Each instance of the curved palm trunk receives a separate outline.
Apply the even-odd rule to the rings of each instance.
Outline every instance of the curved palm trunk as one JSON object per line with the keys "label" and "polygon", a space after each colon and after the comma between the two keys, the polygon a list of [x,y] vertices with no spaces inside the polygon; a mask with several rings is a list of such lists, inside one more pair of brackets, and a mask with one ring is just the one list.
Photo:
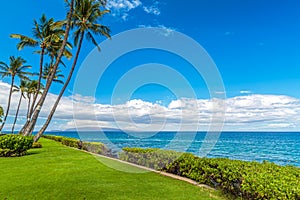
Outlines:
{"label": "curved palm trunk", "polygon": [[37,90],[37,91],[34,95],[32,104],[30,110],[29,115],[30,113],[30,118],[34,110],[35,105],[40,89],[41,82],[43,71],[43,64],[45,49],[45,47],[42,47],[41,53],[40,64],[40,71],[38,79]]}
{"label": "curved palm trunk", "polygon": [[12,91],[14,83],[14,78],[16,77],[12,76],[11,86],[10,89],[8,101],[6,112],[5,116],[4,117],[3,121],[0,128],[0,132],[2,130],[6,122],[6,121],[10,108],[11,101]]}
{"label": "curved palm trunk", "polygon": [[84,37],[84,32],[82,32],[80,36],[80,39],[77,51],[73,62],[72,67],[70,71],[67,79],[62,89],[61,90],[59,95],[57,99],[56,100],[55,104],[54,104],[50,113],[46,121],[43,126],[39,131],[37,135],[35,136],[34,140],[35,142],[38,141],[41,136],[45,131],[50,123],[58,105],[72,77],[74,70],[76,66],[77,62],[80,52],[82,44]]}
{"label": "curved palm trunk", "polygon": [[22,135],[28,136],[26,135],[31,135],[33,131],[37,121],[37,119],[41,110],[50,88],[55,75],[57,69],[63,55],[67,42],[70,30],[71,26],[70,28],[73,13],[74,5],[74,0],[71,0],[69,13],[68,13],[66,29],[63,42],[57,57],[55,64],[54,64],[52,73],[50,73],[50,75],[47,79],[46,86],[37,104],[37,108],[35,109],[33,114],[31,120],[27,126],[24,130],[24,134]]}
{"label": "curved palm trunk", "polygon": [[14,130],[15,126],[18,116],[21,103],[23,95],[22,97],[22,92],[19,99],[19,100],[17,109],[14,121],[12,127],[12,133],[14,133]]}
{"label": "curved palm trunk", "polygon": [[31,100],[31,95],[28,96],[27,113],[26,117],[27,116],[26,122],[22,128],[19,132],[19,134],[22,134],[27,125],[29,124],[30,120],[30,114],[29,116],[30,112],[29,114],[30,110]]}

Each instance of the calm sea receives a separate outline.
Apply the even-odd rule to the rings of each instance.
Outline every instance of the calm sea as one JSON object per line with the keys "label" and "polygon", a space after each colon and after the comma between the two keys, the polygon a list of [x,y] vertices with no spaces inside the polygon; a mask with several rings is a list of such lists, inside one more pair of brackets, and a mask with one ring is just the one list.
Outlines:
{"label": "calm sea", "polygon": [[48,132],[48,134],[63,136],[80,139],[84,141],[98,141],[105,144],[115,152],[119,151],[124,147],[159,148],[190,152],[198,156],[215,157],[223,157],[233,159],[262,162],[264,160],[270,161],[282,165],[291,165],[300,166],[300,132],[222,132],[220,135],[216,134],[208,134],[205,132],[199,132],[195,133],[189,132],[164,132],[154,133],[148,132],[142,133],[130,132],[128,133],[115,131],[111,132],[106,132]]}

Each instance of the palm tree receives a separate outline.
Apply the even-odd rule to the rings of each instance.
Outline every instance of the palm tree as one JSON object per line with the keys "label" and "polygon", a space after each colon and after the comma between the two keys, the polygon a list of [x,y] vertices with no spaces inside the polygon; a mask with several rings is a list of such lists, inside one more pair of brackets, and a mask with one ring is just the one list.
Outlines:
{"label": "palm tree", "polygon": [[101,11],[101,7],[104,5],[101,2],[93,0],[75,0],[75,8],[73,17],[71,25],[72,29],[76,29],[74,32],[74,45],[77,46],[77,51],[71,68],[67,79],[62,89],[61,90],[59,95],[46,121],[41,129],[35,137],[35,141],[37,141],[47,128],[50,123],[53,116],[59,103],[59,102],[63,95],[72,77],[81,49],[83,41],[85,37],[100,49],[93,35],[101,35],[110,38],[110,30],[108,27],[98,23],[98,21],[102,18],[104,14],[111,12],[109,10],[105,10]]}
{"label": "palm tree", "polygon": [[25,65],[23,64],[27,62],[22,58],[20,57],[14,58],[16,57],[12,56],[10,58],[10,63],[8,66],[6,63],[2,62],[0,62],[0,70],[0,75],[3,77],[11,77],[11,83],[7,106],[6,111],[2,124],[0,128],[0,132],[2,130],[4,126],[9,112],[11,101],[12,92],[16,76],[17,77],[18,77],[25,80],[29,78],[26,76],[32,74],[30,73],[25,71],[32,67],[31,66]]}
{"label": "palm tree", "polygon": [[24,80],[21,80],[20,85],[19,87],[15,86],[15,89],[14,87],[13,92],[20,92],[20,95],[17,108],[14,121],[12,127],[12,133],[14,133],[14,130],[15,126],[18,116],[21,103],[22,99],[25,98],[25,94],[27,91],[28,86],[28,82]]}
{"label": "palm tree", "polygon": [[27,82],[26,89],[26,96],[28,100],[27,105],[27,115],[26,113],[27,118],[26,122],[23,127],[20,131],[20,133],[22,133],[25,127],[29,124],[30,120],[30,117],[32,113],[31,106],[31,102],[32,96],[36,94],[36,93],[41,94],[41,90],[45,89],[44,88],[43,84],[41,84],[39,92],[38,89],[38,81],[36,80],[31,80]]}
{"label": "palm tree", "polygon": [[[42,76],[44,57],[45,54],[47,49],[50,48],[61,41],[64,33],[64,30],[58,28],[57,24],[54,20],[53,18],[47,19],[46,15],[44,13],[39,20],[39,22],[38,23],[35,19],[34,21],[33,34],[34,38],[30,38],[30,37],[19,34],[11,34],[10,37],[19,39],[20,41],[17,45],[18,50],[22,50],[23,48],[27,46],[31,47],[35,47],[39,46],[41,50],[36,52],[40,53],[40,61],[38,83],[38,87],[40,87]],[[32,110],[34,106],[38,96],[37,97],[37,93],[33,98],[32,106]]]}
{"label": "palm tree", "polygon": [[65,0],[69,5],[69,11],[67,15],[67,19],[66,28],[64,34],[64,38],[63,40],[55,62],[53,66],[53,73],[50,74],[47,79],[45,89],[44,89],[38,102],[37,103],[37,108],[32,115],[30,123],[25,127],[23,135],[30,135],[34,129],[38,117],[47,95],[52,83],[53,78],[54,79],[57,68],[61,61],[63,54],[64,54],[68,39],[71,26],[71,21],[73,16],[74,8],[74,0],[69,1]]}
{"label": "palm tree", "polygon": [[[60,84],[64,84],[64,82],[60,79],[65,77],[64,76],[61,72],[63,72],[59,69],[58,68],[54,77],[53,82],[60,83]],[[46,80],[52,71],[53,67],[51,66],[49,65],[51,64],[46,64],[44,67],[43,71],[43,75],[42,78]]]}

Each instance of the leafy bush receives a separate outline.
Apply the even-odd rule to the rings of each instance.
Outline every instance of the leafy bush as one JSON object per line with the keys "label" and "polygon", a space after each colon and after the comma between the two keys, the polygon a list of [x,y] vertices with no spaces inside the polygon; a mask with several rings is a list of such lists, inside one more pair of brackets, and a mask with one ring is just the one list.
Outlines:
{"label": "leafy bush", "polygon": [[64,145],[80,149],[90,152],[94,153],[108,156],[112,156],[111,151],[111,150],[106,147],[103,143],[97,142],[83,142],[77,139],[64,137],[60,136],[47,135],[43,135],[42,137],[53,140],[59,142],[60,142]]}
{"label": "leafy bush", "polygon": [[[227,158],[200,158],[188,153],[183,153],[178,159],[165,165],[161,170],[192,179],[200,183],[206,184],[222,190],[223,192],[231,195],[237,198],[248,199],[282,199],[286,200],[291,199],[296,200],[300,200],[300,169],[293,166],[279,166],[273,163],[267,162],[260,163],[226,159]],[[120,159],[149,167],[156,166],[166,158],[166,153],[163,151],[153,151],[153,149],[124,148],[122,153],[120,155]],[[177,155],[174,153],[170,155]]]}
{"label": "leafy bush", "polygon": [[82,142],[82,149],[86,151],[91,152],[96,154],[107,155],[111,152],[109,150],[104,144],[97,142]]}
{"label": "leafy bush", "polygon": [[31,137],[25,137],[20,135],[8,134],[7,135],[1,136],[0,139],[0,155],[1,157],[20,156],[25,155],[28,149],[29,150],[32,146],[33,142],[33,138]]}
{"label": "leafy bush", "polygon": [[81,147],[80,140],[71,138],[62,138],[61,142],[62,144],[67,146],[76,148],[81,149]]}
{"label": "leafy bush", "polygon": [[32,146],[32,148],[42,148],[42,144],[39,142],[34,142]]}
{"label": "leafy bush", "polygon": [[125,148],[122,150],[124,150],[120,155],[119,153],[119,158],[122,160],[129,161],[129,162],[155,169],[159,170],[162,169],[174,161],[181,156],[182,153],[170,150],[150,149],[130,148]]}
{"label": "leafy bush", "polygon": [[44,138],[45,138],[59,142],[61,142],[64,137],[60,136],[46,135],[41,136]]}

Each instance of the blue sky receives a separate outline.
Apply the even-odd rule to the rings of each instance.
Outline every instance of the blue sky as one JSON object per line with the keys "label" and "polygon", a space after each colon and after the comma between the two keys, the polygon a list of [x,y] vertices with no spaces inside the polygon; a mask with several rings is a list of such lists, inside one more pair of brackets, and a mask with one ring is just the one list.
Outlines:
{"label": "blue sky", "polygon": [[[113,35],[135,28],[144,27],[160,27],[167,30],[181,32],[192,38],[202,45],[216,64],[225,85],[227,98],[231,99],[240,98],[263,97],[267,96],[273,99],[282,96],[298,100],[300,96],[299,90],[300,80],[300,2],[296,0],[242,0],[187,0],[183,2],[178,0],[111,0],[108,6],[112,13],[104,18],[102,23],[110,26]],[[14,0],[13,2],[7,1],[2,2],[2,8],[0,22],[1,26],[0,37],[0,60],[7,62],[10,55],[22,55],[31,64],[36,67],[38,63],[38,56],[32,54],[32,49],[28,48],[20,52],[15,49],[17,41],[9,38],[9,34],[14,33],[31,34],[32,20],[40,17],[43,12],[56,19],[63,19],[66,9],[62,0],[45,0],[41,1],[23,0]],[[151,50],[145,50],[140,52],[134,52],[118,59],[108,70],[96,92],[94,102],[100,104],[109,104],[114,85],[124,74],[135,66],[153,62],[165,64],[176,69],[189,80],[196,93],[198,99],[211,99],[201,76],[193,74],[193,69],[181,59],[166,52]],[[144,102],[157,103],[167,107],[176,99],[174,92],[167,88],[157,85],[147,85],[136,90],[130,100],[139,99]],[[298,126],[298,121],[293,122],[293,128],[289,127],[285,121],[271,123],[266,119],[261,119],[266,123],[255,126],[258,130],[266,125],[281,123],[281,127],[293,129]],[[78,63],[81,64],[94,47],[86,42]],[[73,92],[73,78],[66,94],[67,99]],[[58,93],[60,87],[55,84],[50,91],[53,95]],[[237,126],[244,130],[250,124],[246,124]],[[121,94],[119,103],[126,105],[126,100],[122,101]],[[178,98],[191,98],[183,94]],[[178,85],[181,90],[185,90],[184,86]],[[9,79],[5,79],[1,82],[8,83]],[[98,42],[102,42],[105,38],[99,38]]]}

